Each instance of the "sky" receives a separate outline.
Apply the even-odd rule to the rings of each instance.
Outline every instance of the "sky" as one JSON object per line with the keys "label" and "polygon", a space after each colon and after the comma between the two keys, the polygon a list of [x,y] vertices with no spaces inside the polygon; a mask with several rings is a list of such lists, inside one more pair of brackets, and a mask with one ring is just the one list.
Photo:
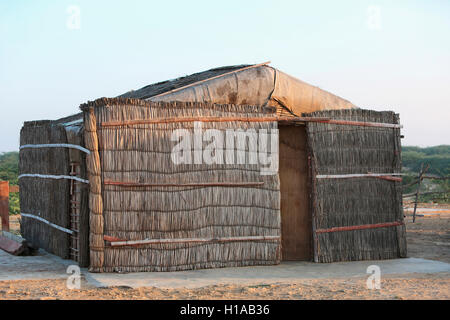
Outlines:
{"label": "sky", "polygon": [[450,143],[450,1],[400,0],[392,1],[366,0],[318,1],[233,1],[136,1],[78,1],[0,0],[0,152],[18,151],[20,131],[24,121],[59,118],[79,112],[79,104],[101,97],[113,97],[148,84],[178,77],[224,65],[247,64],[270,61],[273,67],[342,97],[362,108],[378,110],[392,110],[400,114],[404,145],[430,146]]}

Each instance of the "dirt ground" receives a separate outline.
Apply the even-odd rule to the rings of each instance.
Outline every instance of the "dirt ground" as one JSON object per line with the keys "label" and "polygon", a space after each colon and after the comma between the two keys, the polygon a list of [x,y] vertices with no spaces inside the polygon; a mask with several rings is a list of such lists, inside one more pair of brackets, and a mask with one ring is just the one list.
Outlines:
{"label": "dirt ground", "polygon": [[195,289],[163,289],[148,287],[134,289],[127,287],[95,288],[83,280],[80,290],[69,290],[66,286],[66,280],[44,280],[10,281],[0,282],[0,299],[9,299],[13,300],[26,299],[57,300],[95,300],[99,299],[114,300],[174,300],[179,299],[194,300],[199,299],[203,300],[220,299],[228,300],[263,299],[287,300],[296,299],[308,300],[327,299],[387,299],[392,300],[429,299],[450,300],[450,273],[438,273],[436,274],[410,274],[399,277],[387,276],[381,279],[381,290],[369,290],[366,286],[366,278],[336,279],[307,279],[291,284],[275,284],[248,286],[229,285],[221,286],[211,286]]}
{"label": "dirt ground", "polygon": [[407,233],[407,244],[408,256],[413,257],[440,261],[450,263],[450,205],[439,205],[431,206],[428,204],[421,204],[418,209],[416,220],[413,224],[412,220],[413,204],[405,206]]}
{"label": "dirt ground", "polygon": [[[10,215],[9,219],[10,231],[12,233],[18,235],[20,235],[20,215]],[[1,231],[1,227],[0,225],[0,229]]]}
{"label": "dirt ground", "polygon": [[[344,279],[306,279],[292,283],[249,285],[217,285],[194,289],[163,289],[152,287],[146,287],[135,289],[124,287],[96,288],[82,278],[81,289],[69,290],[66,285],[66,280],[32,280],[0,281],[0,299],[9,299],[13,300],[22,299],[63,300],[72,299],[79,300],[106,299],[110,300],[123,299],[139,300],[146,299],[162,299],[166,300],[181,299],[193,300],[198,299],[221,299],[230,300],[253,299],[383,299],[395,300],[402,299],[429,299],[450,300],[450,273],[418,274],[390,275],[382,276],[380,290],[368,290],[366,284],[367,277],[363,277]],[[415,223],[412,223],[411,209],[405,210],[407,227],[408,255],[412,257],[434,260],[450,263],[450,206],[440,206],[432,207],[426,205],[427,210],[420,209]]]}

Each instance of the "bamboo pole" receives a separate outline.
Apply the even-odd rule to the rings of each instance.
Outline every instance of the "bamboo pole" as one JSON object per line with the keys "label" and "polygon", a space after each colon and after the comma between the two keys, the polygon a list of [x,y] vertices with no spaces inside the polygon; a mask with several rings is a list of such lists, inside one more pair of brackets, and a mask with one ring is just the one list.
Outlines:
{"label": "bamboo pole", "polygon": [[213,186],[231,187],[236,186],[257,186],[264,185],[264,182],[225,182],[191,183],[181,183],[177,184],[173,183],[139,183],[127,182],[111,181],[105,180],[103,184],[106,185],[113,185],[127,187],[190,187]]}

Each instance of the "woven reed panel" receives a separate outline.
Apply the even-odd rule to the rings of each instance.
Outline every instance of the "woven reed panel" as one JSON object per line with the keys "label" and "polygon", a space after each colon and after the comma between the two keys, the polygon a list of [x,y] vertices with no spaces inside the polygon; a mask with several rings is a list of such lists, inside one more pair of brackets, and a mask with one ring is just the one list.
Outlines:
{"label": "woven reed panel", "polygon": [[[329,124],[323,123],[308,123],[307,127],[310,155],[313,160],[313,200],[312,209],[316,229],[320,229],[392,222],[403,222],[402,197],[402,189],[401,182],[384,180],[370,177],[339,179],[315,179],[315,175],[359,174],[376,173],[401,173],[401,160],[400,129]],[[406,256],[405,225],[400,226],[315,234],[316,254],[316,261],[323,262],[397,258]],[[310,113],[305,116],[328,117],[334,119],[399,124],[399,116],[393,112],[380,112],[358,109],[334,110]]]}
{"label": "woven reed panel", "polygon": [[[235,237],[254,236],[280,236],[280,198],[278,174],[261,176],[259,164],[175,164],[171,159],[171,152],[176,143],[171,140],[172,131],[183,128],[193,134],[193,123],[165,123],[112,127],[101,127],[106,122],[183,117],[255,117],[266,116],[275,110],[248,106],[224,105],[214,105],[202,103],[159,103],[128,99],[104,99],[94,103],[97,122],[102,181],[111,181],[141,183],[165,183],[251,182],[262,181],[265,185],[246,187],[128,187],[113,185],[102,185],[104,234],[126,240]],[[105,247],[103,272],[168,271],[220,267],[277,264],[280,259],[280,242],[276,240],[214,243],[187,243],[142,245],[135,247]],[[231,129],[277,129],[277,122],[220,122],[203,122],[201,128],[222,130]],[[248,143],[244,155],[249,156]]]}
{"label": "woven reed panel", "polygon": [[[20,192],[20,208],[22,213],[30,213],[41,217],[55,224],[66,228],[70,228],[69,215],[69,181],[64,179],[59,180],[30,177],[24,177],[19,180]],[[69,152],[67,148],[49,148],[29,149],[20,149],[19,164],[19,174],[67,175],[70,171],[70,165]],[[38,247],[63,258],[69,258],[69,235],[42,222],[31,218],[23,217],[21,221],[21,234],[29,242]],[[37,121],[35,122],[26,122],[21,131],[20,140],[20,145],[35,144],[67,143],[66,131],[62,125],[55,125],[50,121]]]}

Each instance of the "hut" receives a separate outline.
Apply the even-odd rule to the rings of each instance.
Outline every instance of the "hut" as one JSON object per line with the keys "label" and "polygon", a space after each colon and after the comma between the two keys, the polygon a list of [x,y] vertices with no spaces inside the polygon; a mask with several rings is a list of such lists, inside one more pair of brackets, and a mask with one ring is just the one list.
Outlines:
{"label": "hut", "polygon": [[22,220],[22,235],[30,242],[64,258],[70,258],[94,272],[168,271],[237,266],[272,265],[284,260],[301,260],[324,262],[394,258],[407,256],[401,193],[400,123],[398,114],[360,109],[348,101],[292,77],[266,64],[217,68],[177,79],[150,85],[114,98],[102,98],[80,105],[82,113],[61,120],[26,122],[21,132],[20,163],[20,189]]}

